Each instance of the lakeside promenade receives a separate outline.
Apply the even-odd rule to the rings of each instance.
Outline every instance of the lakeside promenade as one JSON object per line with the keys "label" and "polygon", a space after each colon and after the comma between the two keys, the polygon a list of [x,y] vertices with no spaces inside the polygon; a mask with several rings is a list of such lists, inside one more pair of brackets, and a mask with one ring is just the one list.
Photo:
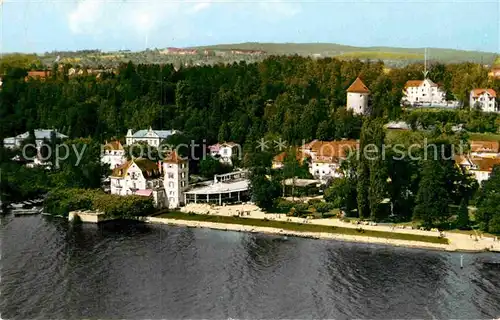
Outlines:
{"label": "lakeside promenade", "polygon": [[[476,241],[473,235],[451,232],[444,232],[444,237],[450,240],[448,244],[431,243],[419,241],[379,238],[381,237],[357,236],[331,233],[313,232],[300,232],[267,227],[197,221],[193,221],[153,217],[148,217],[145,222],[179,225],[236,231],[249,232],[258,232],[302,237],[382,244],[398,246],[411,247],[452,251],[474,252],[491,251],[500,252],[500,242],[490,237],[478,237]],[[360,225],[344,222],[337,218],[319,219],[307,219],[287,216],[283,214],[273,214],[265,213],[253,204],[247,204],[220,206],[211,206],[207,204],[190,204],[180,210],[185,213],[205,214],[223,216],[237,216],[250,219],[264,219],[280,221],[348,228],[400,233],[428,236],[439,236],[439,232],[405,228],[395,228],[390,225]]]}

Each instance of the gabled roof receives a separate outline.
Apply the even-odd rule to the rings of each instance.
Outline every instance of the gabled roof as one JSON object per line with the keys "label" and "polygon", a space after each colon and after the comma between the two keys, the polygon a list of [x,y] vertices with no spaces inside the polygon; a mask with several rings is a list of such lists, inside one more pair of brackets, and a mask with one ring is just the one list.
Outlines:
{"label": "gabled roof", "polygon": [[[36,129],[34,130],[33,130],[35,137],[36,140],[50,139],[51,137],[52,132],[54,132],[56,136],[56,138],[61,139],[69,138],[66,135],[62,134],[55,130],[47,129]],[[17,139],[25,139],[29,137],[29,131],[25,132],[16,136]]]}
{"label": "gabled roof", "polygon": [[370,92],[368,88],[362,81],[358,76],[356,79],[347,90],[347,92],[358,93],[368,93]]}
{"label": "gabled roof", "polygon": [[471,92],[472,96],[475,97],[480,97],[478,96],[485,94],[483,93],[487,93],[493,97],[497,98],[496,97],[496,91],[492,89],[483,89],[479,88],[477,89],[473,89]]}
{"label": "gabled roof", "polygon": [[126,177],[128,170],[133,164],[137,165],[142,172],[145,178],[151,178],[160,177],[161,175],[160,171],[158,167],[158,164],[148,159],[144,158],[136,158],[138,159],[133,159],[126,162],[119,166],[114,169],[111,175],[113,177]]}
{"label": "gabled roof", "polygon": [[165,163],[172,163],[176,164],[183,163],[187,162],[187,160],[178,155],[176,151],[174,150],[167,155],[163,161]]}
{"label": "gabled roof", "polygon": [[219,143],[212,145],[211,144],[208,148],[211,150],[217,151],[218,150],[223,147],[233,147],[238,145],[237,143],[231,142],[225,142],[223,143]]}
{"label": "gabled roof", "polygon": [[[279,163],[283,163],[288,153],[285,151],[286,152],[282,152],[274,157],[273,160],[273,162]],[[308,158],[308,155],[304,154],[300,149],[297,149],[295,153],[296,159],[297,161],[301,163],[304,159]]]}
{"label": "gabled roof", "polygon": [[471,152],[486,152],[499,153],[500,151],[500,143],[497,141],[471,141],[470,144],[471,148]]}
{"label": "gabled roof", "polygon": [[348,140],[326,141],[314,140],[309,143],[304,145],[303,148],[315,154],[316,158],[327,157],[339,158],[347,156],[346,151],[350,150],[352,151],[356,150],[359,146],[359,142],[355,140]]}
{"label": "gabled roof", "polygon": [[472,161],[476,168],[472,169],[473,170],[488,172],[492,172],[494,166],[496,165],[500,165],[500,158],[479,158],[472,160]]}
{"label": "gabled roof", "polygon": [[161,139],[165,139],[174,134],[179,133],[179,131],[175,130],[153,130],[150,128],[151,129],[146,129],[140,130],[134,133],[133,133],[132,137],[135,138],[141,138],[146,137],[148,132],[150,132],[150,131],[154,133]]}
{"label": "gabled roof", "polygon": [[421,84],[422,86],[423,80],[408,80],[405,84],[404,88],[413,87],[419,87]]}
{"label": "gabled roof", "polygon": [[428,82],[431,87],[439,87],[439,85],[435,83],[431,80],[427,78],[428,79],[420,80],[409,80],[406,82],[404,87],[405,89],[409,87],[420,87],[426,81]]}
{"label": "gabled roof", "polygon": [[122,145],[120,141],[116,140],[114,141],[112,141],[105,144],[104,149],[105,150],[124,150]]}

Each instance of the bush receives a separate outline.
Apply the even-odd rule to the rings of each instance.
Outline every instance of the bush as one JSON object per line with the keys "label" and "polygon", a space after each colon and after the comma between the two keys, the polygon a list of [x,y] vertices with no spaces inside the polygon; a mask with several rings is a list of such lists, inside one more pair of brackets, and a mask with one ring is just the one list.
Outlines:
{"label": "bush", "polygon": [[493,216],[489,223],[488,230],[488,232],[495,234],[500,234],[500,214],[497,213],[497,214]]}
{"label": "bush", "polygon": [[295,211],[295,215],[297,216],[301,216],[306,214],[309,213],[309,205],[305,203],[298,203],[297,205],[296,203],[294,207]]}
{"label": "bush", "polygon": [[67,216],[70,211],[79,210],[98,210],[103,212],[108,216],[112,218],[131,218],[139,216],[151,215],[155,209],[151,198],[133,195],[127,196],[123,196],[107,194],[99,190],[89,189],[58,189],[50,192],[44,203],[45,208],[49,214]]}
{"label": "bush", "polygon": [[333,209],[333,207],[331,204],[323,202],[320,202],[313,205],[313,206],[317,212],[322,213],[326,213]]}
{"label": "bush", "polygon": [[314,206],[319,203],[323,203],[324,202],[320,199],[310,199],[308,202],[309,205]]}
{"label": "bush", "polygon": [[293,208],[296,203],[294,202],[283,199],[277,199],[275,202],[274,207],[275,211],[281,213],[288,213]]}

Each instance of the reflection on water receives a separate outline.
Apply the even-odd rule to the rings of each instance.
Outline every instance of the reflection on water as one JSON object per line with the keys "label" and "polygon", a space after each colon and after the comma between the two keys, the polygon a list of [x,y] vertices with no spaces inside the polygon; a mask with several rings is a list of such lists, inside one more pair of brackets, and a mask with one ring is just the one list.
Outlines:
{"label": "reflection on water", "polygon": [[78,318],[221,318],[273,319],[278,318],[333,318],[337,319],[368,318],[382,319],[393,318],[454,318],[463,319],[500,317],[500,265],[488,262],[500,262],[499,256],[492,254],[464,254],[464,268],[460,269],[460,254],[328,241],[292,238],[285,240],[277,236],[133,223],[114,223],[74,226],[62,220],[39,217],[6,217],[1,218],[0,234],[2,242],[2,274],[0,306],[3,318],[31,319]]}

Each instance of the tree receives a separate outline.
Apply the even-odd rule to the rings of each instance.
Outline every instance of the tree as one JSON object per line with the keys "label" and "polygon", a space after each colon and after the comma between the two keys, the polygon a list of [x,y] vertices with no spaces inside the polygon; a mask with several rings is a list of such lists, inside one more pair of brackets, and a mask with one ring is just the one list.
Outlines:
{"label": "tree", "polygon": [[212,178],[217,174],[221,174],[231,172],[232,169],[231,166],[221,163],[219,160],[214,158],[210,156],[206,158],[201,160],[199,164],[200,170],[200,174],[204,177],[208,178]]}
{"label": "tree", "polygon": [[443,222],[447,221],[450,216],[449,203],[450,205],[450,195],[446,186],[447,177],[445,176],[443,168],[438,160],[426,160],[424,166],[420,183],[416,199],[416,204],[413,215],[414,219],[422,221],[423,227],[431,227]]}
{"label": "tree", "polygon": [[478,223],[480,229],[484,231],[500,233],[500,224],[498,223],[500,220],[500,166],[494,166],[489,179],[483,182],[482,189],[478,196],[477,203],[477,209],[475,217],[475,221]]}
{"label": "tree", "polygon": [[275,199],[279,198],[280,192],[280,185],[278,181],[267,176],[259,172],[251,173],[250,180],[250,191],[252,195],[252,200],[256,205],[265,210],[269,209],[273,206]]}
{"label": "tree", "polygon": [[466,230],[470,229],[470,224],[468,208],[466,200],[462,200],[462,201],[458,209],[458,212],[456,222],[456,228],[460,229],[461,230]]}

